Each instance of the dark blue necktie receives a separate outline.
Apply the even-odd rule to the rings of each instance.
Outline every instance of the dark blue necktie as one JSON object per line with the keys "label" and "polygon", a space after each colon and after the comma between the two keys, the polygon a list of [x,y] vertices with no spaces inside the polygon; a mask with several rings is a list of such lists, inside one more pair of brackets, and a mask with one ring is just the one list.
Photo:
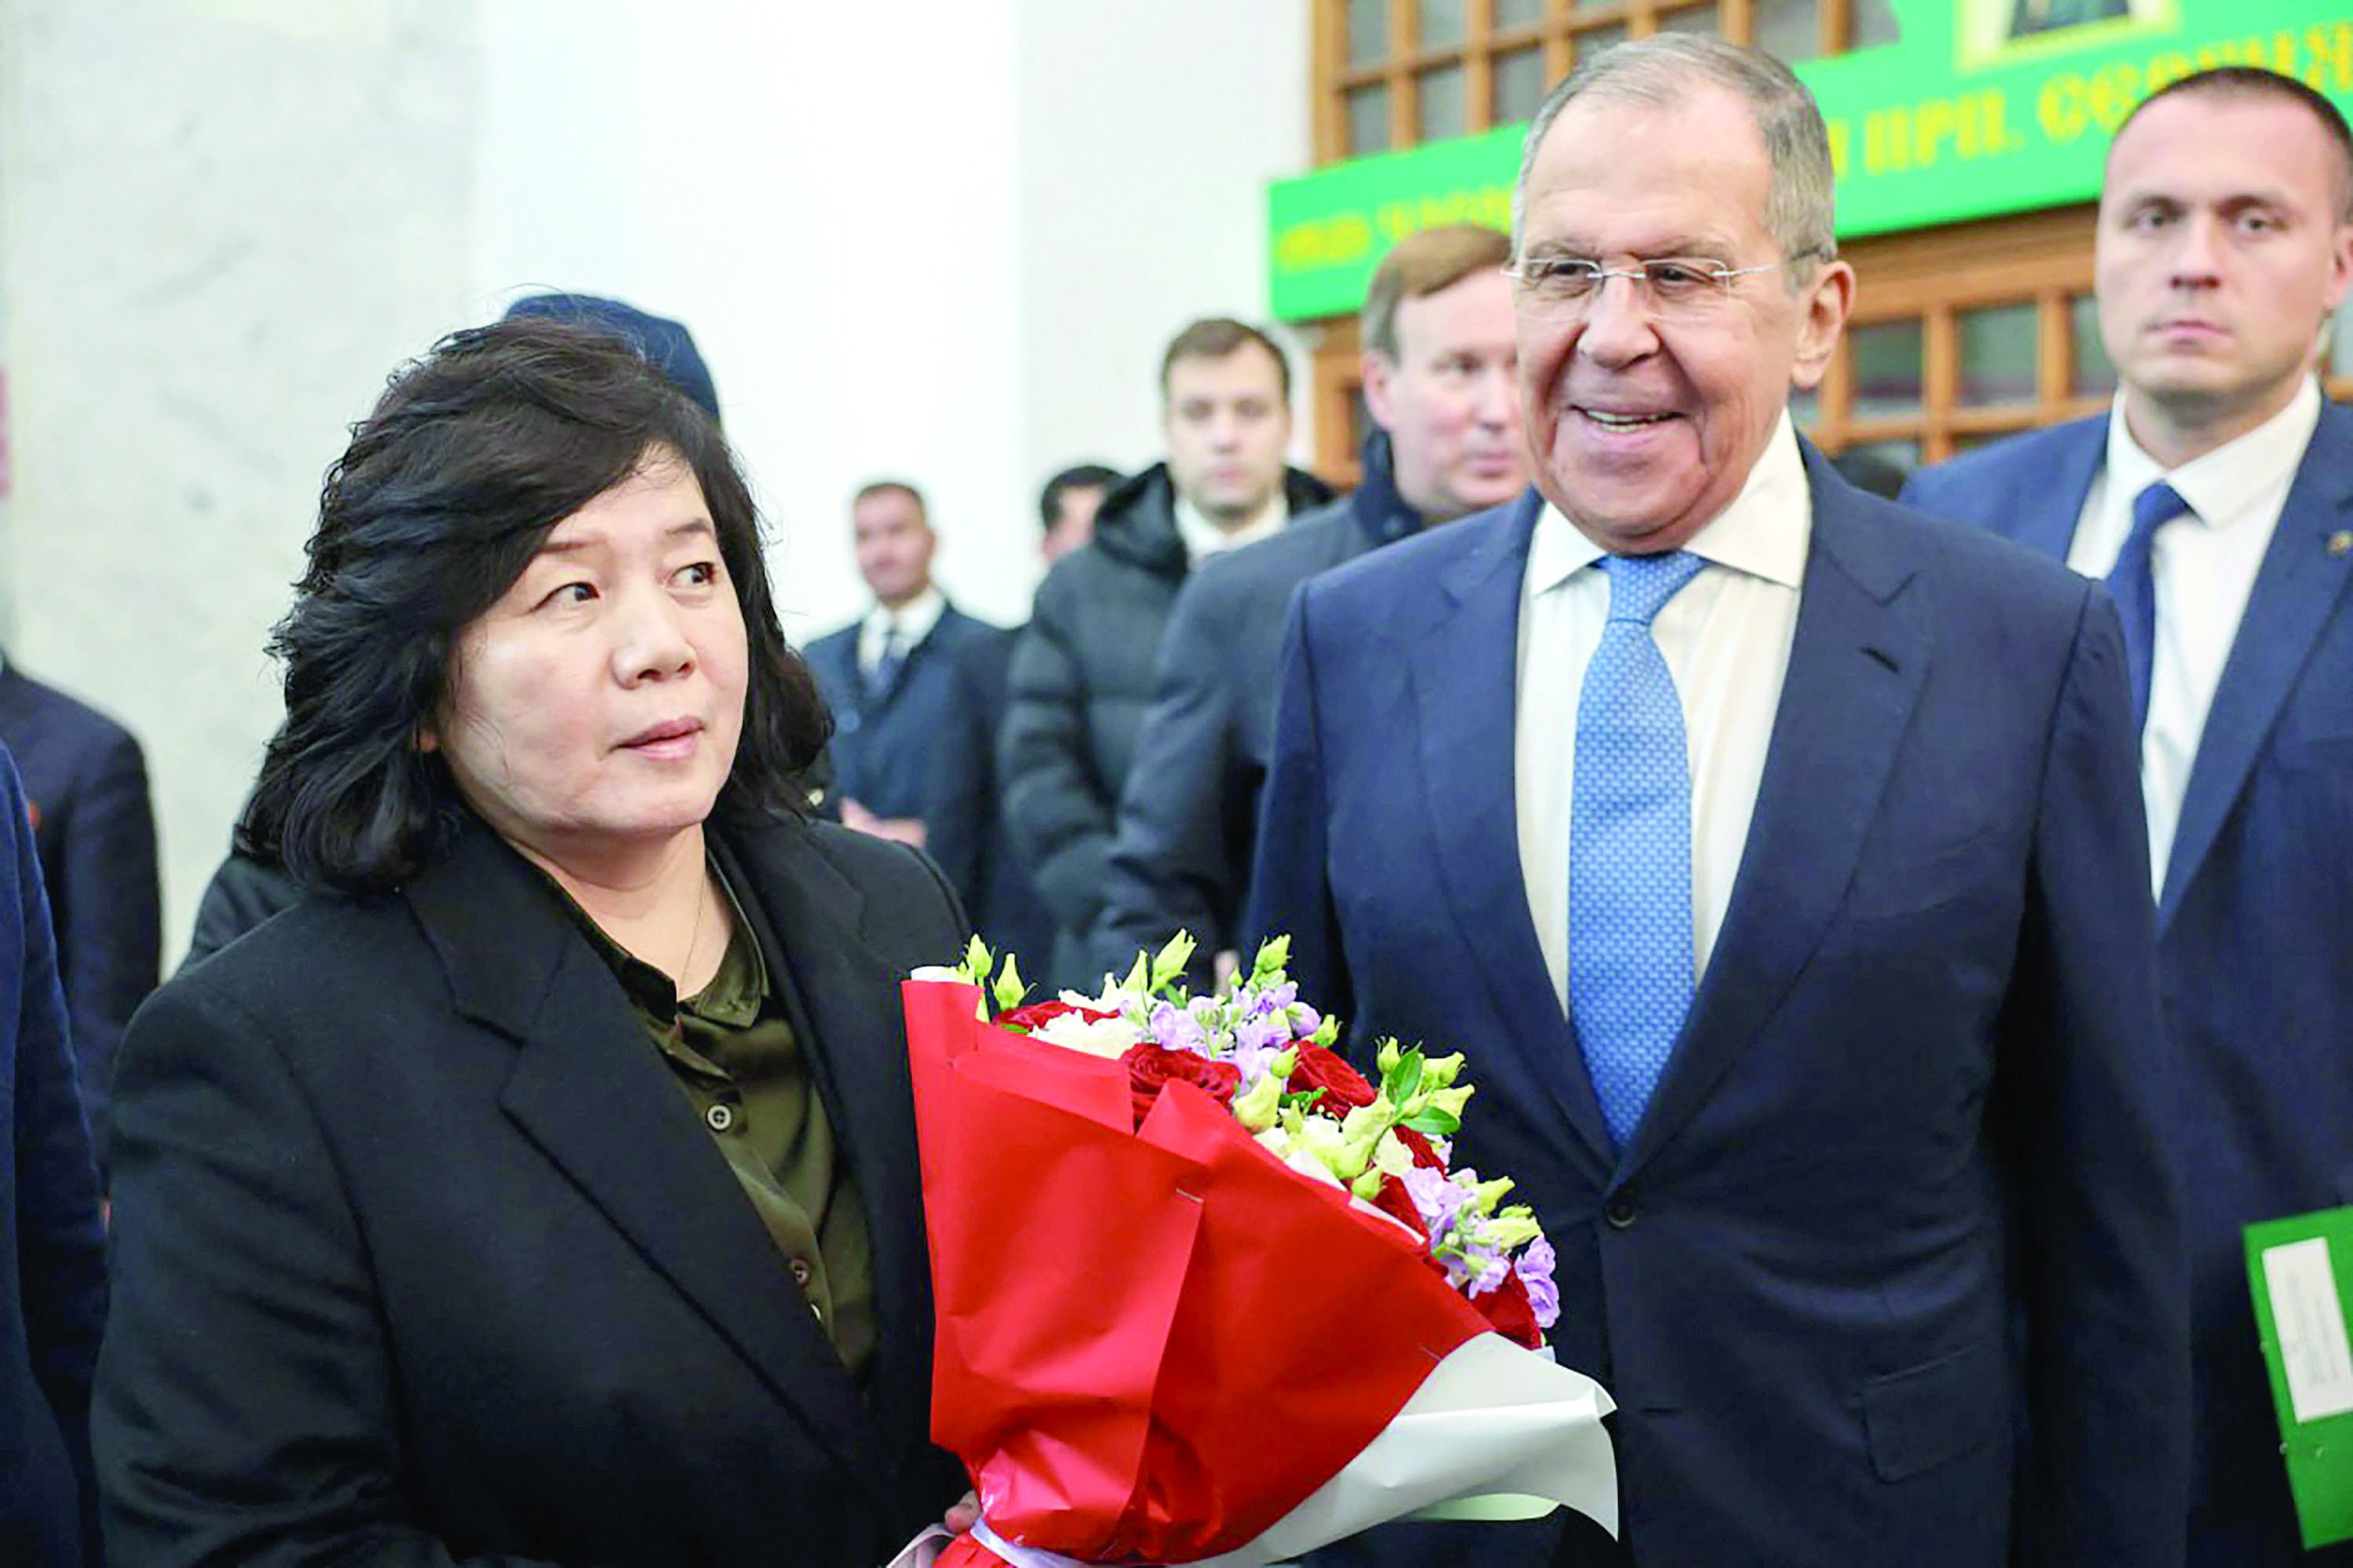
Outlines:
{"label": "dark blue necktie", "polygon": [[1677,552],[1651,557],[1605,556],[1600,564],[1611,583],[1608,622],[1582,680],[1576,733],[1571,828],[1569,1001],[1579,1043],[1609,1131],[1621,1150],[1638,1127],[1689,1012],[1695,986],[1690,769],[1683,710],[1672,673],[1653,639],[1651,623],[1660,609],[1704,568],[1700,557]]}
{"label": "dark blue necktie", "polygon": [[905,662],[904,638],[897,621],[893,620],[888,623],[881,650],[868,679],[868,694],[871,699],[879,700],[889,693]]}
{"label": "dark blue necktie", "polygon": [[2154,536],[2161,525],[2190,512],[2189,504],[2169,483],[2160,480],[2141,490],[2132,503],[2132,526],[2106,581],[2121,615],[2133,697],[2137,733],[2145,726],[2150,697],[2156,624],[2156,611],[2152,566]]}

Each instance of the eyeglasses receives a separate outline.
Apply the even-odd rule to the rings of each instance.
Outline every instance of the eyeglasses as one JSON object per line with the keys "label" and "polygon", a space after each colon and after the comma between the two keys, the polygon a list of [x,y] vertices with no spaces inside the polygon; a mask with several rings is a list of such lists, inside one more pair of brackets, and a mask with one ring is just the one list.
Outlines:
{"label": "eyeglasses", "polygon": [[1654,259],[1627,269],[1610,269],[1587,258],[1539,258],[1524,260],[1502,269],[1526,293],[1546,307],[1579,311],[1589,309],[1599,299],[1609,278],[1626,279],[1654,316],[1687,316],[1710,310],[1730,297],[1737,279],[1777,270],[1815,253],[1809,252],[1782,261],[1744,268],[1729,268],[1712,260],[1685,258]]}

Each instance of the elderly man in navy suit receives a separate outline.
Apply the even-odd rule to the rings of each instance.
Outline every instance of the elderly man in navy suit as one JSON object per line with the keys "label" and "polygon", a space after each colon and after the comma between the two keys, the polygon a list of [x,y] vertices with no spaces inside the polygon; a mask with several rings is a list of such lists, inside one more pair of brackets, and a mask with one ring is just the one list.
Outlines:
{"label": "elderly man in navy suit", "polygon": [[[1925,510],[1982,524],[2107,582],[2121,609],[2139,724],[2139,775],[2149,834],[2165,1018],[2184,1073],[2177,1138],[2185,1169],[2194,1290],[2194,1470],[2189,1526],[2190,1560],[2216,1565],[2290,1561],[2299,1545],[2252,1306],[2241,1234],[2247,1224],[2353,1201],[2353,413],[2325,404],[2312,371],[2318,330],[2353,281],[2353,139],[2337,108],[2298,81],[2263,70],[2228,67],[2179,80],[2142,103],[2112,144],[2098,225],[2096,278],[2103,335],[2122,383],[2108,414],[1978,451],[1915,478],[1909,498]],[[2335,1548],[2322,1560],[2353,1563],[2353,1548]]]}
{"label": "elderly man in navy suit", "polygon": [[[1778,60],[1713,38],[1663,34],[1585,59],[1531,125],[1514,207],[1519,368],[1535,493],[1311,580],[1293,602],[1255,882],[1256,926],[1293,930],[1302,991],[1351,1021],[1354,1049],[1389,1033],[1467,1052],[1480,1088],[1457,1158],[1518,1181],[1560,1253],[1557,1353],[1614,1393],[1626,1552],[1635,1563],[1994,1568],[2012,1563],[2160,1568],[2181,1562],[2188,1451],[2188,1290],[2177,1181],[2163,1130],[2175,1077],[2160,1026],[2122,635],[2103,591],[2025,549],[1915,514],[1849,487],[1793,431],[1788,389],[1819,382],[1848,312],[1854,278],[1835,257],[1827,133],[1813,100]],[[1470,1547],[1469,1562],[1541,1561],[1550,1543],[1509,1535]]]}
{"label": "elderly man in navy suit", "polygon": [[64,1568],[98,1562],[97,1513],[88,1430],[91,1383],[106,1299],[103,1237],[90,1139],[79,1097],[42,875],[34,845],[29,805],[8,751],[0,746],[0,1098],[10,1109],[0,1120],[0,1562]]}

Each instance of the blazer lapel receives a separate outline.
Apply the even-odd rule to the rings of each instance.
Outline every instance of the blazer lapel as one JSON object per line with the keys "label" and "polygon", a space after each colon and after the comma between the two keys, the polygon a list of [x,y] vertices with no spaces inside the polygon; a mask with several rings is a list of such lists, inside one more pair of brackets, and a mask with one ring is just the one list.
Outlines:
{"label": "blazer lapel", "polygon": [[[1543,501],[1532,489],[1512,511],[1489,527],[1478,549],[1456,560],[1440,577],[1441,599],[1427,625],[1410,630],[1412,684],[1419,715],[1419,764],[1439,853],[1439,871],[1466,949],[1472,956],[1495,1011],[1520,1048],[1517,1062],[1557,1105],[1575,1137],[1563,1145],[1596,1185],[1605,1181],[1615,1155],[1570,1024],[1561,1010],[1537,940],[1521,868],[1514,791],[1518,615],[1528,548]],[[1501,1063],[1480,1068],[1491,1079]]]}
{"label": "blazer lapel", "polygon": [[852,1474],[873,1480],[868,1418],[856,1390],[776,1255],[774,1243],[630,1011],[617,981],[523,862],[486,830],[475,828],[444,863],[419,877],[406,894],[448,970],[459,1012],[520,1042],[500,1103],[508,1117],[702,1314]]}
{"label": "blazer lapel", "polygon": [[1790,658],[1745,850],[1725,918],[1680,1041],[1619,1169],[1621,1181],[1640,1169],[1680,1129],[1767,1022],[1822,938],[1856,870],[1862,843],[1917,697],[1928,658],[1927,634],[1903,596],[1913,569],[1888,552],[1857,495],[1809,449],[1806,458],[1814,501],[1814,528]]}
{"label": "blazer lapel", "polygon": [[2353,412],[2326,403],[2261,567],[2214,697],[2194,760],[2168,860],[2158,913],[2160,929],[2168,925],[2218,836],[2281,709],[2353,573],[2353,556],[2330,553],[2330,538],[2353,525]]}
{"label": "blazer lapel", "polygon": [[2031,475],[2018,495],[2021,514],[2015,540],[2063,564],[2067,560],[2084,503],[2094,482],[2105,465],[2108,419],[2104,416],[2082,421],[2069,435],[2059,461],[2046,473]]}
{"label": "blazer lapel", "polygon": [[739,889],[798,1037],[807,1044],[824,1103],[868,1213],[879,1330],[871,1402],[877,1430],[893,1444],[924,1439],[933,1324],[927,1310],[929,1290],[913,1099],[902,1026],[898,1010],[876,1011],[875,998],[895,998],[903,977],[859,937],[865,898],[793,827],[747,837],[739,858],[721,844],[720,859]]}

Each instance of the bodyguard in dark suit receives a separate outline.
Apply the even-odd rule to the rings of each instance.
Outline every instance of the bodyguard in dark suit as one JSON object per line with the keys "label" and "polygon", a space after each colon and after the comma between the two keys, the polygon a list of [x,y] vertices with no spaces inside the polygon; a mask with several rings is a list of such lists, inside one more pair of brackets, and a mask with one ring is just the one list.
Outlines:
{"label": "bodyguard in dark suit", "polygon": [[[956,609],[934,584],[929,571],[936,541],[922,493],[902,481],[880,481],[861,488],[852,503],[857,559],[876,603],[859,621],[809,642],[804,652],[835,721],[828,754],[832,773],[829,792],[845,824],[923,848],[933,827],[926,815],[941,770],[987,771],[988,759],[944,742],[958,661],[967,648],[1004,633]],[[976,903],[978,887],[959,884],[958,892]]]}
{"label": "bodyguard in dark suit", "polygon": [[[1521,377],[1537,492],[1311,580],[1294,601],[1254,886],[1259,926],[1292,931],[1301,990],[1350,1022],[1356,1049],[1387,1034],[1465,1050],[1480,1089],[1455,1158],[1519,1183],[1560,1253],[1559,1356],[1613,1393],[1626,1552],[1636,1564],[2178,1564],[2188,1445],[2187,1290],[2175,1172],[2162,1135],[2174,1077],[2158,1023],[2121,637],[2105,594],[2031,554],[1861,494],[1796,439],[1787,391],[1819,381],[1846,314],[1853,274],[1833,256],[1827,132],[1809,94],[1778,60],[1710,37],[1661,36],[1593,56],[1546,102],[1530,131],[1516,239]],[[1461,1562],[1543,1561],[1544,1543],[1493,1539]]]}
{"label": "bodyguard in dark suit", "polygon": [[93,1425],[109,1551],[118,1563],[876,1564],[950,1505],[961,1478],[928,1441],[930,1297],[897,980],[964,939],[955,896],[918,853],[791,815],[824,726],[813,683],[776,626],[750,496],[713,425],[639,359],[605,335],[565,323],[512,321],[454,335],[396,381],[334,470],[295,606],[279,630],[289,706],[242,829],[309,896],[159,991],[124,1041],[118,1102],[113,1315],[100,1359]]}
{"label": "bodyguard in dark suit", "polygon": [[1164,425],[1170,455],[1112,492],[1096,517],[1093,539],[1060,560],[1046,576],[1015,650],[998,758],[1008,822],[1057,927],[1055,970],[1085,973],[1103,908],[1118,804],[1153,695],[1155,656],[1176,594],[1195,567],[1209,556],[1273,536],[1292,520],[1333,499],[1329,487],[1282,461],[1291,430],[1289,367],[1279,348],[1259,330],[1222,317],[1194,323],[1171,340],[1161,366]]}
{"label": "bodyguard in dark suit", "polygon": [[[2121,609],[2143,722],[2138,768],[2149,822],[2166,1025],[2182,1062],[2182,1093],[2172,1133],[2185,1168],[2195,1308],[2191,1561],[2214,1565],[2303,1561],[2250,1296],[2242,1236],[2246,1224],[2353,1202],[2353,413],[2325,404],[2311,372],[2317,327],[2353,280],[2353,143],[2334,106],[2287,77],[2236,68],[2183,79],[2144,103],[2113,144],[2100,217],[2097,273],[2103,333],[2123,385],[2110,415],[2019,438],[1917,476],[1908,497],[1926,511],[1975,523],[2107,581]],[[2353,1563],[2353,1549],[2337,1547],[2312,1559]]]}
{"label": "bodyguard in dark suit", "polygon": [[136,739],[118,723],[11,665],[0,669],[0,738],[19,758],[57,937],[57,950],[86,1108],[94,1134],[102,1134],[112,1058],[123,1027],[158,980],[161,913],[155,826],[143,758]]}
{"label": "bodyguard in dark suit", "polygon": [[0,859],[0,1083],[11,1109],[0,1128],[0,1562],[64,1568],[99,1562],[96,1499],[89,1445],[90,1391],[107,1302],[104,1245],[90,1138],[80,1104],[27,800],[7,750],[0,746],[0,831],[7,848]]}
{"label": "bodyguard in dark suit", "polygon": [[1526,454],[1513,376],[1515,358],[1505,238],[1494,229],[1449,225],[1418,232],[1394,246],[1375,273],[1361,318],[1366,404],[1377,428],[1364,450],[1360,487],[1263,542],[1208,561],[1181,589],[1160,647],[1155,703],[1146,717],[1124,792],[1093,969],[1124,972],[1138,949],[1156,950],[1179,928],[1196,937],[1195,981],[1208,981],[1214,957],[1234,946],[1271,736],[1283,615],[1293,589],[1310,577],[1434,524],[1501,503],[1526,483]]}

